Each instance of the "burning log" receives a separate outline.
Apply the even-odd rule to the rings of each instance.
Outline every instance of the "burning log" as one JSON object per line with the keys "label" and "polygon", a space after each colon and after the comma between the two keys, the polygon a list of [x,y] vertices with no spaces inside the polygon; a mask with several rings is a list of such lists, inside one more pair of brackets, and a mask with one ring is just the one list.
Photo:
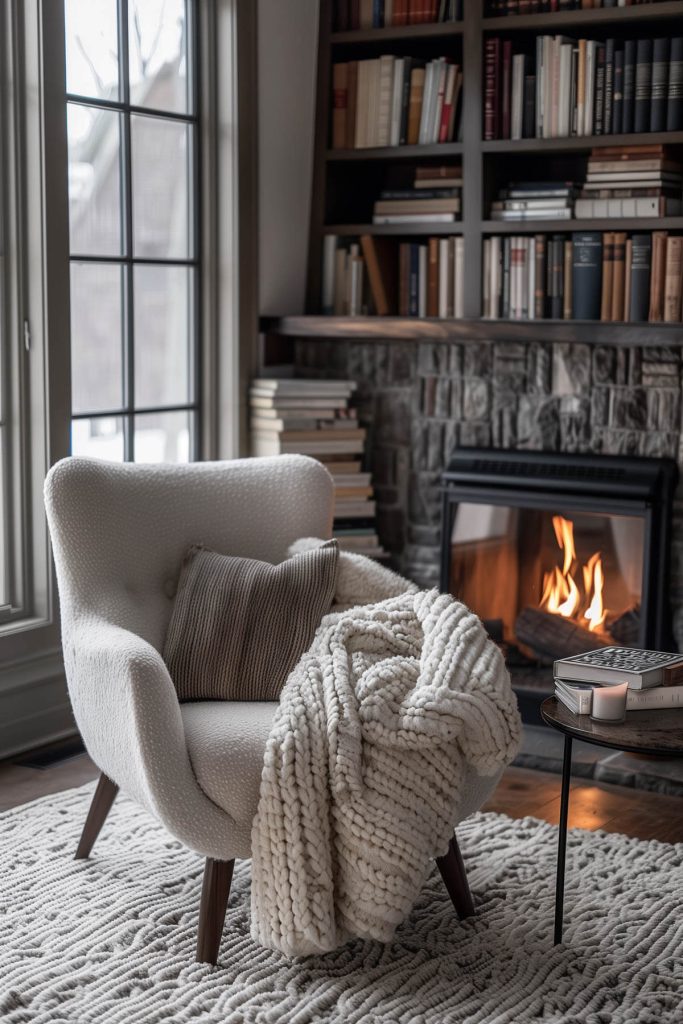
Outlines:
{"label": "burning log", "polygon": [[604,646],[609,646],[612,640],[603,633],[592,632],[582,626],[574,620],[533,607],[527,607],[522,610],[516,620],[515,629],[517,640],[533,651],[542,660],[553,660],[571,656]]}

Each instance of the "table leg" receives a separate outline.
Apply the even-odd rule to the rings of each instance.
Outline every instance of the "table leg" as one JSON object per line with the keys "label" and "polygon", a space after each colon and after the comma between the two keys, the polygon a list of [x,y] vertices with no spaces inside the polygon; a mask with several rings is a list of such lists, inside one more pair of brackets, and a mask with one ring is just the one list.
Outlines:
{"label": "table leg", "polygon": [[558,845],[555,908],[554,945],[562,943],[563,923],[564,891],[566,845],[568,814],[569,792],[571,775],[572,737],[565,733],[560,814]]}

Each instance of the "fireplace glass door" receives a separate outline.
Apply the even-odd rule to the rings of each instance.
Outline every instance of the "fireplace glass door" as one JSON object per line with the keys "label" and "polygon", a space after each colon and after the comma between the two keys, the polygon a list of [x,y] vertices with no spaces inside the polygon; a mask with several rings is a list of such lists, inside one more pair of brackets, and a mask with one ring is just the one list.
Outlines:
{"label": "fireplace glass door", "polygon": [[578,511],[568,507],[542,509],[462,502],[455,505],[450,547],[450,592],[479,615],[492,638],[505,646],[509,662],[542,664],[604,645],[642,646],[641,607],[643,580],[645,523],[643,517]]}

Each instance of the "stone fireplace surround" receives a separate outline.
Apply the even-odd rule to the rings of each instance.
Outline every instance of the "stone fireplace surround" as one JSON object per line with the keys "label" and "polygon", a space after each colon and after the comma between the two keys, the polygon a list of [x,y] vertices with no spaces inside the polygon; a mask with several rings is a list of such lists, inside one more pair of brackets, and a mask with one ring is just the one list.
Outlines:
{"label": "stone fireplace surround", "polygon": [[[564,452],[581,452],[674,457],[683,471],[682,372],[680,350],[675,347],[622,347],[579,343],[344,341],[297,341],[295,349],[295,372],[300,376],[355,379],[358,383],[357,402],[360,420],[368,428],[367,463],[374,475],[379,533],[397,568],[423,586],[438,586],[441,501],[440,478],[455,445]],[[674,631],[679,647],[683,651],[683,489],[679,488],[674,514],[670,583]]]}

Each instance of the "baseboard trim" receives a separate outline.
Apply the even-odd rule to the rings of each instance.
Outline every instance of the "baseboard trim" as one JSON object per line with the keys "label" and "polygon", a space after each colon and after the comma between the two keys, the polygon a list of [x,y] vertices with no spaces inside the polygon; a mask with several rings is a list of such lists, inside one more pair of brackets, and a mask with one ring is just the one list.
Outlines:
{"label": "baseboard trim", "polygon": [[74,735],[77,731],[68,696],[61,652],[53,649],[33,656],[0,665],[0,759]]}

